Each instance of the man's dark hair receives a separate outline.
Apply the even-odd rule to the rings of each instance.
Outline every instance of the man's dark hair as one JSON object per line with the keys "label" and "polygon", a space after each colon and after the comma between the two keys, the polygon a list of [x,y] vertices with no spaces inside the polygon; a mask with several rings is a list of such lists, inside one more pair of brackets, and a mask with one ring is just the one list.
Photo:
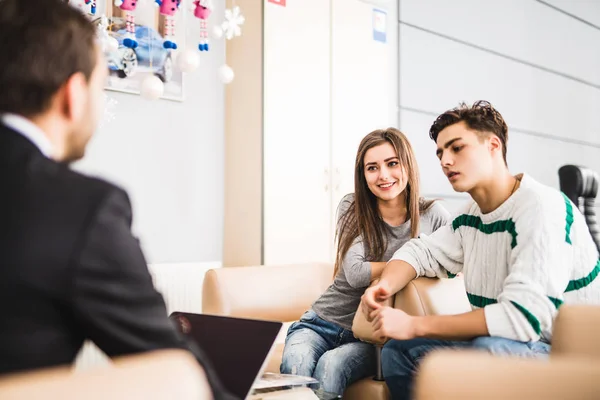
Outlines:
{"label": "man's dark hair", "polygon": [[457,107],[447,111],[437,117],[430,129],[429,135],[432,140],[436,141],[439,134],[442,130],[449,126],[463,121],[469,129],[484,133],[493,133],[499,138],[502,144],[503,159],[506,165],[506,158],[508,135],[508,128],[501,114],[487,101],[479,100],[471,106],[462,103]]}
{"label": "man's dark hair", "polygon": [[10,112],[25,116],[31,116],[47,111],[53,96],[75,73],[82,72],[89,82],[97,60],[95,44],[96,30],[92,23],[80,12],[63,0],[0,0],[0,113]]}

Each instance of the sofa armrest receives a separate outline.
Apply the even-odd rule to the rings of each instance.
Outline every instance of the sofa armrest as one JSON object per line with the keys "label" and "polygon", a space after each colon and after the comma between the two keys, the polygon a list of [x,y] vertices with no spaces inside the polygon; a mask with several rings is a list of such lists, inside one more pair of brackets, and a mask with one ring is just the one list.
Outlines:
{"label": "sofa armrest", "polygon": [[0,398],[4,400],[49,399],[74,400],[83,398],[93,400],[125,398],[130,399],[166,398],[181,399],[212,399],[212,392],[204,373],[196,360],[189,352],[181,350],[160,350],[142,354],[125,356],[114,359],[112,364],[83,371],[74,371],[68,367],[58,367],[6,375],[0,377]]}
{"label": "sofa armrest", "polygon": [[[472,311],[466,295],[463,278],[459,277],[452,279],[442,279],[421,277],[412,281],[403,289],[396,294],[393,299],[393,308],[404,310],[407,314],[415,316],[438,315],[452,315]],[[363,341],[378,344],[384,344],[388,338],[379,338],[374,336],[372,326],[361,311],[362,302],[355,315],[352,329],[355,337]],[[387,305],[392,307],[392,300]]]}
{"label": "sofa armrest", "polygon": [[522,399],[535,400],[596,399],[600,390],[600,364],[589,359],[573,357],[547,360],[524,359],[513,357],[497,357],[486,353],[473,351],[439,350],[433,352],[424,359],[416,378],[415,393],[416,400],[477,399]]}
{"label": "sofa armrest", "polygon": [[592,357],[596,359],[600,359],[600,343],[597,341],[600,336],[600,306],[588,305],[570,305],[566,304],[561,306],[554,323],[554,328],[552,340],[552,349],[551,356],[581,356]]}
{"label": "sofa armrest", "polygon": [[202,296],[202,312],[206,314],[223,315],[235,317],[260,319],[287,322],[297,320],[327,288],[331,284],[333,277],[333,264],[323,263],[309,263],[305,264],[235,267],[227,267],[209,270],[205,275]]}
{"label": "sofa armrest", "polygon": [[463,277],[457,277],[450,279],[427,278],[421,277],[412,281],[402,290],[395,295],[394,302],[394,308],[403,310],[408,314],[414,316],[441,315],[455,315],[471,311],[472,309],[467,297]]}

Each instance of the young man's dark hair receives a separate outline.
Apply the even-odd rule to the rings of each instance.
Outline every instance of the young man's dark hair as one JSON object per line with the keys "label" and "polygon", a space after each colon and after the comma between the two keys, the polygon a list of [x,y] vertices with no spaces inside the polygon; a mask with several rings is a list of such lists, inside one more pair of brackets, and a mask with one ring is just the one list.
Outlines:
{"label": "young man's dark hair", "polygon": [[89,82],[96,63],[95,28],[83,14],[63,1],[41,0],[15,1],[0,0],[0,113],[8,112],[26,116],[36,115],[46,110],[53,96],[58,90],[75,72],[81,72]]}
{"label": "young man's dark hair", "polygon": [[463,122],[472,130],[485,134],[493,133],[500,139],[503,148],[502,151],[504,161],[506,165],[506,158],[508,135],[508,128],[501,114],[487,101],[480,100],[474,103],[471,107],[462,102],[458,107],[449,110],[437,117],[430,129],[429,136],[436,143],[439,133],[447,127],[456,123]]}

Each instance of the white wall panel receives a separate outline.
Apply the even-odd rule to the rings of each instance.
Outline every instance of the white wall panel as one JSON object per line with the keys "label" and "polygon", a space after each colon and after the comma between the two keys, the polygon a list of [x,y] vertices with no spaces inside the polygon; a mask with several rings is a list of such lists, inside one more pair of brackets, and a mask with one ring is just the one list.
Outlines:
{"label": "white wall panel", "polygon": [[600,145],[600,119],[596,117],[600,107],[600,90],[545,72],[409,27],[400,25],[400,92],[401,106],[436,112],[441,112],[456,105],[461,101],[471,102],[478,99],[488,99],[503,115],[509,125],[521,129],[562,137],[569,140],[580,140]]}
{"label": "white wall panel", "polygon": [[263,263],[268,264],[293,263],[328,260],[332,240],[330,232],[330,89],[330,4],[321,0],[305,0],[301,2],[289,2],[283,7],[265,2],[264,65],[264,253]]}
{"label": "white wall panel", "polygon": [[[400,5],[400,21],[412,24],[512,57],[566,74],[595,84],[600,87],[600,46],[600,31],[537,1],[527,0],[460,0],[456,1],[438,0],[401,0]],[[596,15],[600,20],[600,1],[588,2],[577,0],[569,0],[556,3],[567,3],[576,8],[580,7],[582,13],[588,11],[588,15]]]}
{"label": "white wall panel", "polygon": [[596,0],[546,0],[542,2],[551,5],[571,14],[575,17],[583,20],[600,27],[600,1]]}

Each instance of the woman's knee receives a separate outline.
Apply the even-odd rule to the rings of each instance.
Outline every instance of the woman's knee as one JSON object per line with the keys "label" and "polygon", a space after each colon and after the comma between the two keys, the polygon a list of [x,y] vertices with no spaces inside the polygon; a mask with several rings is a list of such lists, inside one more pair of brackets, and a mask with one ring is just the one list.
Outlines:
{"label": "woman's knee", "polygon": [[313,374],[313,377],[319,380],[323,389],[328,392],[342,394],[345,388],[354,381],[372,374],[371,372],[373,362],[366,355],[350,346],[342,346],[327,352],[319,359]]}
{"label": "woman's knee", "polygon": [[280,373],[307,376],[312,376],[313,372],[318,361],[323,352],[321,343],[322,339],[317,333],[309,329],[301,329],[296,331],[286,339],[286,343],[284,349],[280,369]]}

